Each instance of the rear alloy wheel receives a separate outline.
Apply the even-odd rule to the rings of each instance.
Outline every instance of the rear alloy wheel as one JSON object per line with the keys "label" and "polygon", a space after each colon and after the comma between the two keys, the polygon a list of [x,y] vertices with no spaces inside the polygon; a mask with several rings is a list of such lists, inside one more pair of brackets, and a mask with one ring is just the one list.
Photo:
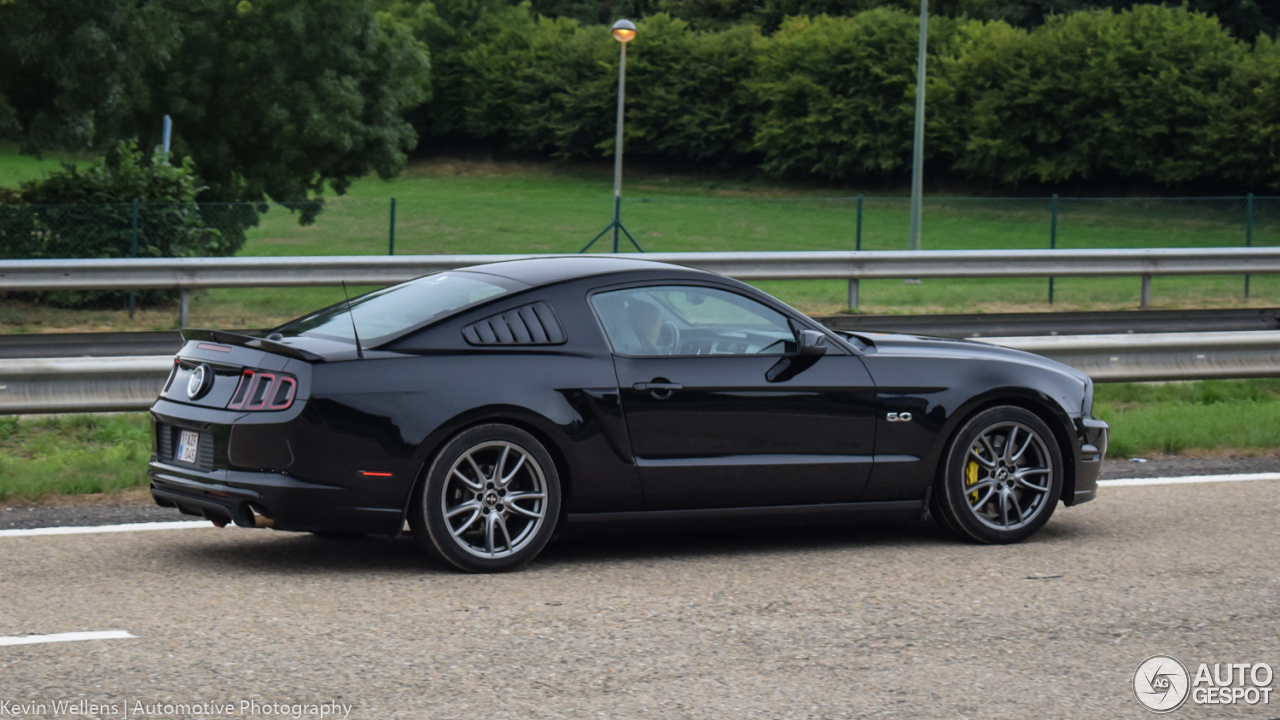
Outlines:
{"label": "rear alloy wheel", "polygon": [[553,535],[560,508],[560,485],[555,465],[545,448],[531,434],[509,425],[491,424],[468,429],[449,442],[431,464],[426,477],[415,495],[410,520],[415,536],[435,554],[462,570],[473,572],[500,572],[518,569],[538,554]]}
{"label": "rear alloy wheel", "polygon": [[967,422],[957,434],[945,457],[943,473],[935,492],[934,508],[948,528],[962,537],[985,543],[1014,543],[1029,537],[1049,520],[1061,495],[1064,475],[1062,454],[1051,430],[1038,416],[1022,408],[1004,405],[984,411]]}

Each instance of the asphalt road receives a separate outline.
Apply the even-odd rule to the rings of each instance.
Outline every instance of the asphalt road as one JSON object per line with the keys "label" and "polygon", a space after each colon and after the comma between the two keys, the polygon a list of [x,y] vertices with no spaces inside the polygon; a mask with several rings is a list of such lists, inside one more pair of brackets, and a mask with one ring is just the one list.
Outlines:
{"label": "asphalt road", "polygon": [[[33,506],[14,503],[0,504],[0,530],[69,526],[85,526],[189,520],[196,521],[201,519],[183,515],[175,509],[156,507],[144,487],[125,492],[102,496],[64,496],[53,506],[46,504]],[[1102,478],[1139,478],[1246,473],[1280,472],[1280,456],[1257,456],[1253,457],[1191,458],[1167,457],[1140,463],[1120,460],[1104,462]]]}
{"label": "asphalt road", "polygon": [[[1171,653],[1193,669],[1198,662],[1280,662],[1280,481],[1252,482],[1106,488],[1098,501],[1059,512],[1036,538],[1018,546],[981,547],[953,541],[929,524],[600,538],[557,542],[525,571],[501,576],[466,576],[425,561],[410,540],[327,541],[310,536],[228,528],[83,535],[0,538],[0,636],[124,629],[138,638],[0,647],[0,701],[48,704],[63,698],[107,704],[221,702],[346,703],[353,718],[842,718],[1146,718],[1129,684],[1138,662],[1155,653]],[[1280,717],[1280,697],[1267,706],[1182,707],[1179,717]]]}

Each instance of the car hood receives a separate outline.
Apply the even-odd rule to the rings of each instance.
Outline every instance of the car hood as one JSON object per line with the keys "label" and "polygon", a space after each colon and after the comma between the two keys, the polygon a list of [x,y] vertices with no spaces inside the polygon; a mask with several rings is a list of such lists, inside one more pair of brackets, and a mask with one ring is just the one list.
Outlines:
{"label": "car hood", "polygon": [[901,334],[884,333],[844,332],[843,335],[859,340],[868,346],[868,350],[877,354],[906,355],[917,357],[962,357],[972,359],[986,359],[1031,365],[1072,377],[1087,384],[1091,381],[1086,374],[1075,368],[1047,357],[980,341]]}

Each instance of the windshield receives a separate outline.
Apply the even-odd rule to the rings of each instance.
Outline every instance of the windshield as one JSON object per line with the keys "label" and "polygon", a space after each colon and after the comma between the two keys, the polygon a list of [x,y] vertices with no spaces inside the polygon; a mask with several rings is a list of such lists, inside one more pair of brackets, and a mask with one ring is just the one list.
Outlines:
{"label": "windshield", "polygon": [[521,285],[513,281],[490,275],[462,272],[443,272],[372,292],[351,300],[349,314],[345,301],[290,322],[274,330],[287,337],[294,336],[321,337],[355,342],[352,324],[353,315],[362,346],[375,346],[405,331],[451,314],[470,305],[507,293]]}

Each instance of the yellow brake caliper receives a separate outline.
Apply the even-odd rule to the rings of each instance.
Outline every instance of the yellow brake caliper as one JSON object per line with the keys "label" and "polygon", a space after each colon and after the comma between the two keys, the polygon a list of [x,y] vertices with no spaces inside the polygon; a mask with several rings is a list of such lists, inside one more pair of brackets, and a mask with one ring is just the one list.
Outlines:
{"label": "yellow brake caliper", "polygon": [[[966,466],[965,477],[965,482],[966,486],[971,486],[977,483],[978,479],[979,464],[974,460],[971,459]],[[977,502],[979,498],[978,492],[976,490],[969,493],[969,499],[971,504]]]}

